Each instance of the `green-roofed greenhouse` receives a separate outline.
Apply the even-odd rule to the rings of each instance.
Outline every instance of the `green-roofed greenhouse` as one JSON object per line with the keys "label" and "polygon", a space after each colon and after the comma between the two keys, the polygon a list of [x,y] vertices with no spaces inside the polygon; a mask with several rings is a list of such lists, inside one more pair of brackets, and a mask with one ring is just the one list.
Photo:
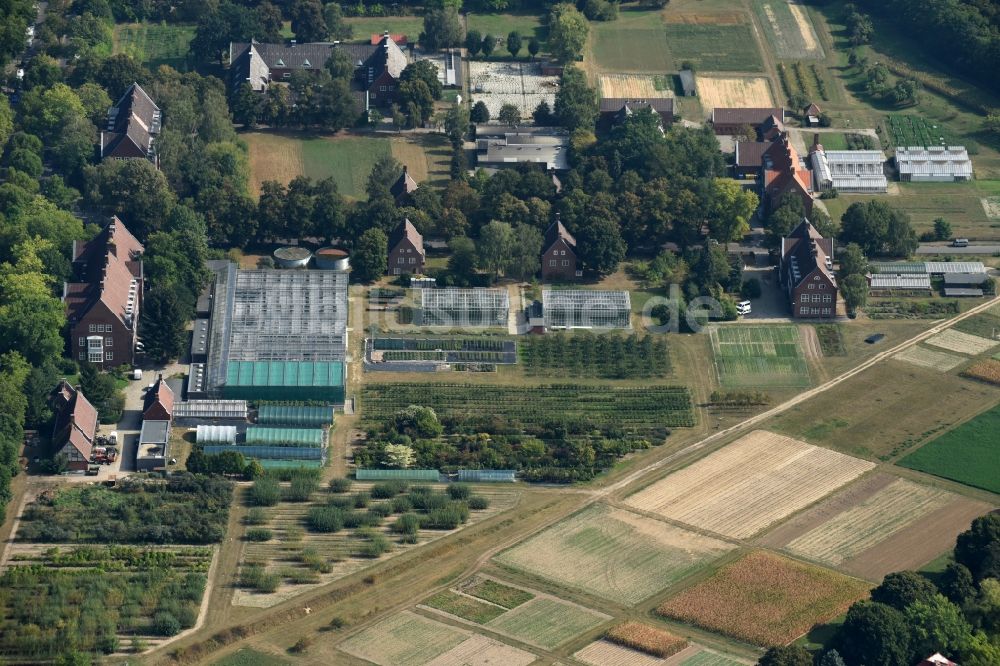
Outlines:
{"label": "green-roofed greenhouse", "polygon": [[319,401],[337,404],[343,403],[345,399],[344,370],[343,363],[336,361],[304,362],[296,361],[237,361],[228,363],[225,383],[222,388],[222,396],[227,399],[290,401]]}
{"label": "green-roofed greenhouse", "polygon": [[259,445],[293,447],[322,448],[326,443],[326,433],[323,429],[312,428],[268,427],[256,426],[248,426],[246,433],[246,445]]}
{"label": "green-roofed greenhouse", "polygon": [[295,406],[266,404],[260,406],[257,418],[257,423],[269,425],[314,426],[318,427],[331,424],[333,420],[333,409],[328,406]]}
{"label": "green-roofed greenhouse", "polygon": [[400,480],[437,482],[440,478],[440,474],[438,470],[428,469],[356,469],[356,480],[363,481]]}

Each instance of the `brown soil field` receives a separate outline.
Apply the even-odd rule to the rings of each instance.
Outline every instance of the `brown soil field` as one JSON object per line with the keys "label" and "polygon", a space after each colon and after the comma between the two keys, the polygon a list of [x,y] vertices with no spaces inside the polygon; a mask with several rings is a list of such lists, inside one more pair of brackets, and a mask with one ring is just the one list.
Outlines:
{"label": "brown soil field", "polygon": [[697,80],[698,93],[704,108],[708,114],[712,108],[721,107],[775,107],[774,98],[768,80],[763,77],[728,77],[706,76],[698,75]]}
{"label": "brown soil field", "polygon": [[633,507],[734,538],[747,538],[829,494],[873,467],[871,463],[766,431],[754,431],[686,468],[680,470],[627,498],[626,503]]}
{"label": "brown soil field", "polygon": [[687,12],[683,13],[677,13],[666,11],[663,14],[663,19],[665,23],[704,25],[737,25],[747,22],[747,17],[743,12],[735,11],[724,11],[708,13]]}
{"label": "brown soil field", "polygon": [[722,568],[711,577],[686,590],[658,607],[657,612],[667,617],[697,625],[760,646],[784,645],[802,635],[816,624],[828,621],[842,613],[855,601],[866,596],[870,588],[868,583],[843,576],[832,571],[790,560],[758,550]]}
{"label": "brown soil field", "polygon": [[666,658],[679,652],[688,646],[687,640],[658,628],[637,622],[629,621],[613,627],[606,632],[605,638],[610,641],[656,657]]}
{"label": "brown soil field", "polygon": [[637,74],[605,74],[600,76],[600,90],[603,97],[608,98],[624,98],[633,99],[656,98],[665,98],[674,97],[671,90],[657,90],[655,84],[653,76]]}

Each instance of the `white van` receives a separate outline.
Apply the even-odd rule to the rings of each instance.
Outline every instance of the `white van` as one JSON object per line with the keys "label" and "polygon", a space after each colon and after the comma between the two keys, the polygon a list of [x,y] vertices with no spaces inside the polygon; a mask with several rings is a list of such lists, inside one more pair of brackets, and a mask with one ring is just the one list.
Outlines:
{"label": "white van", "polygon": [[744,300],[737,303],[736,306],[737,313],[742,316],[747,315],[751,313],[751,301],[747,300]]}

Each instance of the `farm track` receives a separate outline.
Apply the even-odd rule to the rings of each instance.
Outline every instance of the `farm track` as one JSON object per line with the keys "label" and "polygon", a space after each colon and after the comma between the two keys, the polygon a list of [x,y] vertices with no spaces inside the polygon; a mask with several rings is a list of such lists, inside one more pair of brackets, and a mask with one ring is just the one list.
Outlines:
{"label": "farm track", "polygon": [[[705,449],[724,442],[727,438],[746,432],[864,372],[894,355],[954,325],[1000,303],[1000,297],[996,297],[951,319],[942,322],[896,345],[878,353],[851,369],[768,410],[711,434],[644,466],[601,488],[593,489],[560,489],[553,491],[568,500],[574,495],[582,498],[579,503],[554,501],[538,507],[533,513],[544,513],[544,519],[532,522],[527,530],[516,529],[517,521],[510,520],[511,529],[491,538],[485,536],[489,521],[464,537],[462,532],[430,549],[428,553],[442,552],[444,557],[453,556],[449,562],[441,562],[440,572],[448,574],[445,581],[438,581],[426,587],[414,584],[399,589],[392,596],[392,602],[365,616],[363,621],[351,627],[351,635],[387,616],[410,606],[425,596],[448,589],[454,580],[470,576],[478,571],[498,553],[546,529],[571,513],[600,500],[620,493],[667,468]],[[315,631],[326,623],[301,612],[302,604],[314,601],[328,606],[336,597],[337,584],[320,588],[316,593],[240,619],[249,624],[268,621],[268,633],[256,632],[259,641],[268,638],[279,645],[286,645],[289,637]],[[217,605],[219,622],[208,622],[201,636],[205,640],[228,627],[239,625],[239,621],[223,620],[230,604]],[[486,537],[490,543],[470,563],[460,551],[462,543],[481,543]],[[220,650],[234,651],[240,644],[224,643],[213,648],[208,646],[196,661],[209,663]],[[414,557],[399,565],[386,580],[399,581],[400,576],[420,565],[420,559]],[[165,652],[156,650],[150,664],[180,663]],[[550,494],[547,488],[538,488],[534,492]],[[457,557],[461,568],[451,569]],[[220,571],[235,571],[235,562],[230,570],[220,566]],[[505,522],[502,515],[493,520]]]}

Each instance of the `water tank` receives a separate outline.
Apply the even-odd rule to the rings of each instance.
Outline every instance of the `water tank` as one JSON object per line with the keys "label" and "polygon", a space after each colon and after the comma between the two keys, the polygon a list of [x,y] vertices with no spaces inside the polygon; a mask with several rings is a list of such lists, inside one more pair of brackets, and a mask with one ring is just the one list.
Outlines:
{"label": "water tank", "polygon": [[312,256],[311,252],[307,248],[294,247],[281,247],[274,251],[273,255],[276,262],[281,268],[301,268],[307,266]]}
{"label": "water tank", "polygon": [[323,247],[316,251],[315,255],[317,268],[328,270],[337,270],[346,271],[350,269],[349,258],[349,253],[345,250],[339,248],[329,247]]}

